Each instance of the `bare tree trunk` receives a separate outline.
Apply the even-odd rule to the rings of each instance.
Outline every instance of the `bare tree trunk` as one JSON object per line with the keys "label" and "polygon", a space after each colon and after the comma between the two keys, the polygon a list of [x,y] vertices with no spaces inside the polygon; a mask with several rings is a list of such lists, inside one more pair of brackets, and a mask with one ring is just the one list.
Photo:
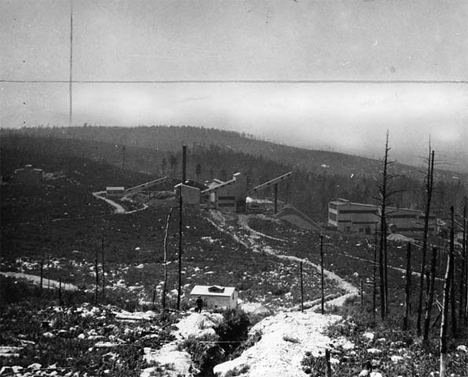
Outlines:
{"label": "bare tree trunk", "polygon": [[457,326],[456,305],[455,286],[456,280],[455,267],[454,269],[455,261],[455,250],[454,239],[455,227],[454,212],[454,208],[452,205],[451,210],[451,218],[450,241],[450,250],[449,252],[451,256],[452,262],[451,284],[450,289],[451,316],[452,337],[457,338]]}
{"label": "bare tree trunk", "polygon": [[433,246],[432,252],[431,271],[430,276],[429,291],[428,298],[426,306],[424,326],[423,333],[423,343],[427,345],[429,340],[429,331],[432,311],[433,301],[434,301],[436,269],[437,261],[437,248]]}
{"label": "bare tree trunk", "polygon": [[467,218],[466,220],[467,210],[466,202],[463,209],[463,224],[462,253],[462,263],[460,281],[460,291],[459,316],[460,324],[466,326],[465,320],[466,316],[466,311],[467,291],[468,287],[466,281],[466,276],[468,272],[467,269],[467,261],[466,238],[466,226]]}
{"label": "bare tree trunk", "polygon": [[[445,377],[446,373],[447,356],[448,346],[447,338],[449,306],[450,301],[451,281],[452,276],[453,272],[453,251],[452,247],[450,247],[444,284],[443,306],[440,333],[440,366],[439,377]],[[453,205],[451,208],[452,225],[451,230],[451,241],[453,238]]]}
{"label": "bare tree trunk", "polygon": [[164,257],[163,261],[164,265],[164,277],[162,295],[161,300],[161,304],[163,309],[166,309],[166,302],[167,282],[168,278],[167,263],[167,248],[169,227],[173,209],[171,206],[166,222],[164,241]]}
{"label": "bare tree trunk", "polygon": [[375,318],[376,306],[376,296],[377,286],[376,282],[377,258],[377,227],[375,230],[375,238],[373,266],[373,308],[372,306],[373,312],[373,318]]}
{"label": "bare tree trunk", "polygon": [[106,298],[105,297],[105,283],[106,285],[105,276],[105,242],[104,233],[102,234],[101,245],[101,251],[102,271],[102,299]]}
{"label": "bare tree trunk", "polygon": [[43,292],[43,286],[44,268],[44,259],[41,259],[40,268],[40,293],[42,296]]}
{"label": "bare tree trunk", "polygon": [[97,305],[98,301],[98,297],[99,283],[99,279],[98,260],[98,251],[96,248],[95,257],[95,296],[95,302]]}
{"label": "bare tree trunk", "polygon": [[303,263],[301,260],[300,265],[300,280],[301,298],[301,312],[305,311],[304,310],[304,293],[303,276]]}
{"label": "bare tree trunk", "polygon": [[420,281],[419,299],[418,303],[417,320],[417,332],[420,337],[421,334],[421,326],[423,307],[424,278],[426,266],[426,261],[427,247],[429,224],[430,212],[432,196],[433,186],[433,181],[434,159],[435,154],[429,146],[428,172],[426,178],[426,200],[424,221],[423,236],[422,255],[422,259]]}
{"label": "bare tree trunk", "polygon": [[388,292],[387,269],[387,216],[388,184],[389,175],[388,172],[388,166],[389,164],[388,157],[390,149],[388,145],[389,143],[389,134],[387,130],[385,150],[384,163],[382,174],[382,185],[379,187],[381,204],[380,223],[380,236],[379,259],[380,294],[381,308],[381,319],[386,319],[388,312]]}
{"label": "bare tree trunk", "polygon": [[325,301],[324,288],[324,261],[323,242],[323,236],[321,233],[320,238],[320,248],[321,268],[321,314],[323,315],[325,312],[324,305]]}
{"label": "bare tree trunk", "polygon": [[409,320],[411,308],[411,273],[412,275],[411,266],[411,243],[408,242],[407,247],[407,261],[406,276],[405,299],[405,312],[403,324],[403,331],[408,330],[409,326]]}
{"label": "bare tree trunk", "polygon": [[181,306],[182,282],[182,260],[183,244],[182,240],[183,236],[183,186],[186,180],[186,148],[185,144],[182,148],[182,183],[180,187],[179,200],[179,242],[178,265],[178,279],[177,302],[177,311],[178,309],[180,312]]}

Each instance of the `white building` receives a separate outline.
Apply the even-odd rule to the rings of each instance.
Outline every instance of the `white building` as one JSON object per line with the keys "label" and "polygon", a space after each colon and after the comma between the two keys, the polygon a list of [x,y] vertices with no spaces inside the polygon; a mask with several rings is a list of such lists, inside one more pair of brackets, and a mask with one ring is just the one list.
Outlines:
{"label": "white building", "polygon": [[203,307],[210,309],[227,309],[225,308],[237,309],[238,293],[237,289],[233,287],[212,286],[208,286],[196,285],[192,290],[190,294],[191,298],[195,301],[200,296],[203,300]]}

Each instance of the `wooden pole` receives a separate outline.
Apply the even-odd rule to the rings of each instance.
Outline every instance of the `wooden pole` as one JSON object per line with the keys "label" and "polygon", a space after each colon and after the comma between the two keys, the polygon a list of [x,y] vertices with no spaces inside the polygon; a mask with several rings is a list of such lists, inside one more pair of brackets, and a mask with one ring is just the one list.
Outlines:
{"label": "wooden pole", "polygon": [[303,263],[301,260],[300,265],[300,277],[301,295],[301,312],[305,311],[304,310],[304,294],[303,277]]}
{"label": "wooden pole", "polygon": [[95,280],[96,278],[95,285],[95,302],[97,305],[98,301],[98,297],[99,283],[99,279],[98,260],[98,251],[96,248],[95,255]]}
{"label": "wooden pole", "polygon": [[467,207],[465,203],[463,210],[462,247],[462,261],[460,281],[460,293],[459,316],[460,324],[464,323],[466,315],[466,300],[468,287],[466,283],[466,276],[468,272],[467,267],[467,261],[466,238],[466,223]]}
{"label": "wooden pole", "polygon": [[186,146],[183,146],[183,150],[182,177],[182,183],[180,187],[179,198],[179,248],[178,263],[179,267],[178,272],[178,283],[177,306],[177,310],[181,311],[180,310],[181,299],[182,279],[182,259],[183,245],[182,241],[183,233],[183,219],[182,221],[183,213],[183,203],[182,186],[185,182],[186,178]]}
{"label": "wooden pole", "polygon": [[166,224],[164,240],[164,251],[163,249],[164,255],[164,275],[163,288],[161,300],[161,303],[163,310],[166,309],[166,302],[167,282],[168,278],[167,261],[167,253],[168,235],[170,222],[172,214],[173,209],[171,206],[166,222]]}
{"label": "wooden pole", "polygon": [[408,242],[407,247],[407,257],[406,276],[405,299],[405,312],[403,322],[403,331],[407,330],[409,326],[409,322],[411,303],[411,273],[412,275],[411,266],[411,244],[412,243]]}
{"label": "wooden pole", "polygon": [[376,279],[377,273],[377,227],[376,225],[374,236],[375,234],[374,242],[375,240],[374,250],[373,271],[373,317],[375,320],[376,310],[376,298],[377,284]]}
{"label": "wooden pole", "polygon": [[451,210],[451,216],[452,222],[450,234],[450,239],[451,243],[448,258],[447,265],[444,282],[444,286],[443,301],[441,321],[440,334],[440,360],[439,377],[445,377],[446,373],[447,361],[448,346],[447,341],[448,319],[450,300],[451,283],[451,279],[453,272],[453,253],[452,240],[454,237],[453,220],[453,216],[454,210],[452,205]]}
{"label": "wooden pole", "polygon": [[457,326],[456,303],[456,297],[455,293],[456,283],[455,261],[456,257],[455,252],[455,225],[454,212],[454,208],[452,205],[451,210],[451,219],[450,242],[450,253],[452,256],[452,269],[451,280],[450,293],[451,315],[451,325],[452,337],[455,338],[458,336]]}
{"label": "wooden pole", "polygon": [[278,183],[274,184],[274,213],[277,214],[278,210]]}
{"label": "wooden pole", "polygon": [[320,256],[321,262],[320,260],[321,270],[321,314],[325,314],[325,307],[324,309],[325,304],[324,285],[324,261],[323,242],[323,236],[321,233],[320,238]]}
{"label": "wooden pole", "polygon": [[105,278],[105,242],[104,233],[103,231],[101,242],[101,249],[102,269],[102,299],[106,298],[105,297],[105,283],[106,285]]}
{"label": "wooden pole", "polygon": [[43,283],[44,267],[44,259],[41,259],[40,268],[40,292],[41,296],[43,292]]}
{"label": "wooden pole", "polygon": [[364,306],[364,293],[363,280],[361,276],[360,281],[360,296],[361,306],[361,310],[363,310]]}
{"label": "wooden pole", "polygon": [[62,280],[60,276],[59,281],[59,303],[61,306],[63,302],[62,301]]}
{"label": "wooden pole", "polygon": [[423,333],[423,344],[427,344],[429,340],[429,334],[431,318],[433,302],[434,301],[436,269],[437,259],[437,248],[433,246],[432,252],[431,271],[430,276],[430,280],[429,284],[430,286],[428,300],[426,306]]}
{"label": "wooden pole", "polygon": [[326,376],[328,377],[332,377],[331,363],[330,360],[330,353],[329,349],[327,349],[325,350],[326,368]]}

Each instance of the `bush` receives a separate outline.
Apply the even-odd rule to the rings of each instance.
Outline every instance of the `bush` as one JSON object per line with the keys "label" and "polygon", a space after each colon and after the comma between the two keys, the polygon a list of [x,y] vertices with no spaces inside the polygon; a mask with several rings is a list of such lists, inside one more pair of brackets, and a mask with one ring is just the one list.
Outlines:
{"label": "bush", "polygon": [[189,352],[197,368],[200,372],[200,376],[212,375],[212,370],[214,366],[220,363],[224,360],[224,351],[218,344],[219,337],[216,335],[204,335],[203,337],[197,338],[193,336],[189,336],[189,338],[182,343],[181,348]]}
{"label": "bush", "polygon": [[234,352],[236,348],[238,348],[241,343],[247,339],[248,335],[248,331],[251,325],[249,318],[245,312],[241,310],[231,309],[223,311],[223,322],[215,329],[216,333],[219,337],[219,340],[225,342],[233,342],[231,343],[222,343],[221,346],[228,355]]}

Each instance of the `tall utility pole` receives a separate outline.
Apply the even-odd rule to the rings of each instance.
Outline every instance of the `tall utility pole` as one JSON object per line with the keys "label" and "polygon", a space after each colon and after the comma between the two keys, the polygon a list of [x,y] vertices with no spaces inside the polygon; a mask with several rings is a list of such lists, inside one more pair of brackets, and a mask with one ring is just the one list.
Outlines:
{"label": "tall utility pole", "polygon": [[183,219],[182,221],[183,213],[183,197],[182,193],[183,185],[186,180],[186,146],[183,146],[182,153],[182,182],[180,186],[179,195],[179,248],[178,263],[179,267],[178,272],[178,285],[177,306],[177,310],[180,310],[181,295],[182,279],[182,253],[183,249],[182,245],[183,227]]}

